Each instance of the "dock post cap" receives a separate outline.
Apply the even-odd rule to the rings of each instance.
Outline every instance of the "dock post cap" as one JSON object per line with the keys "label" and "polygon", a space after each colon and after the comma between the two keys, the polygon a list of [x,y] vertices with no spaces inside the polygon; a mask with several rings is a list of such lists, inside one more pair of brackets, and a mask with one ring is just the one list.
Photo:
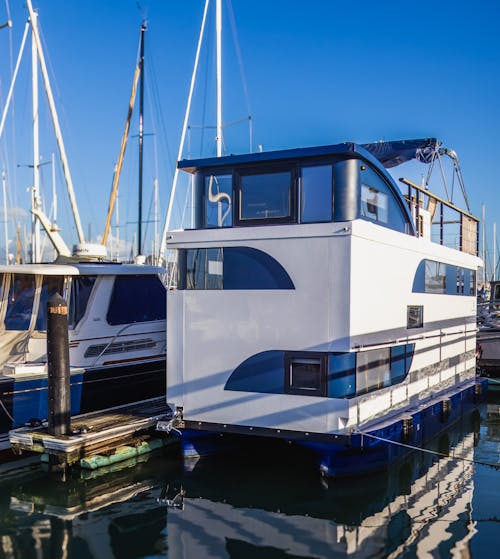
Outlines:
{"label": "dock post cap", "polygon": [[61,314],[65,315],[68,314],[68,306],[66,301],[60,294],[56,292],[55,294],[50,297],[47,303],[47,309],[50,314]]}

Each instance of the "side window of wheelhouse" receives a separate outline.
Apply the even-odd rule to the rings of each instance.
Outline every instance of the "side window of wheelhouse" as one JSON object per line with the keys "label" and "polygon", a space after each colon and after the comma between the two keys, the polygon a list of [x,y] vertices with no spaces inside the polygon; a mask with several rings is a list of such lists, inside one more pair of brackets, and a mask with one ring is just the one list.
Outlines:
{"label": "side window of wheelhouse", "polygon": [[4,322],[6,330],[27,330],[30,324],[32,314],[36,283],[36,279],[34,275],[20,274],[14,274],[11,279],[8,295],[8,299],[6,313]]}
{"label": "side window of wheelhouse", "polygon": [[404,213],[402,208],[399,203],[396,195],[392,190],[389,185],[376,171],[365,164],[360,164],[360,202],[359,213],[360,217],[370,220],[395,230],[405,232],[407,228],[407,224],[408,220]]}
{"label": "side window of wheelhouse", "polygon": [[107,322],[112,325],[118,325],[139,322],[144,322],[160,320],[165,320],[166,316],[166,291],[165,287],[159,278],[153,275],[142,275],[134,276],[117,276],[114,283],[112,295],[107,315]]}
{"label": "side window of wheelhouse", "polygon": [[301,173],[300,219],[301,223],[327,222],[332,221],[332,211],[333,207],[332,200],[333,193],[332,186],[332,165],[317,165],[319,166],[303,167]]}
{"label": "side window of wheelhouse", "polygon": [[56,292],[63,296],[64,278],[60,276],[44,276],[42,280],[42,285],[35,327],[35,330],[39,330],[42,331],[47,329],[47,302]]}
{"label": "side window of wheelhouse", "polygon": [[68,324],[70,328],[74,328],[78,324],[85,314],[90,296],[96,280],[96,276],[76,276],[78,277],[73,277],[70,291],[68,315]]}

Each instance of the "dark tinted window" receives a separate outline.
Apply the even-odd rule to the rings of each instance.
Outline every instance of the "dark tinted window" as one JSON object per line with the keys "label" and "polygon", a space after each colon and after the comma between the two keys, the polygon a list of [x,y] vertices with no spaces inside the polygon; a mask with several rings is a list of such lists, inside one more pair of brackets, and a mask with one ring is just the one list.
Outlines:
{"label": "dark tinted window", "polygon": [[290,171],[261,174],[242,175],[240,186],[240,220],[269,220],[289,218],[292,216],[292,176]]}
{"label": "dark tinted window", "polygon": [[218,289],[295,289],[292,280],[281,264],[265,252],[249,247],[226,247],[222,248],[210,248],[188,249],[179,253],[179,262],[185,262],[185,267],[179,263],[180,276],[179,283],[181,289],[199,290]]}
{"label": "dark tinted window", "polygon": [[144,276],[116,276],[113,291],[108,311],[107,318],[108,323],[114,325],[161,320],[166,319],[166,291],[164,286],[158,277],[154,276]]}
{"label": "dark tinted window", "polygon": [[89,299],[91,293],[96,280],[96,276],[78,276],[72,278],[72,282],[70,292],[70,296],[68,314],[68,323],[70,327],[75,327],[83,317],[85,313]]}
{"label": "dark tinted window", "polygon": [[301,223],[324,222],[332,221],[332,165],[321,165],[323,166],[306,167],[302,168],[301,175]]}
{"label": "dark tinted window", "polygon": [[8,297],[8,302],[5,320],[5,326],[6,330],[27,330],[30,324],[32,313],[35,291],[35,275],[14,274],[11,279]]}
{"label": "dark tinted window", "polygon": [[42,286],[36,322],[35,326],[35,330],[46,330],[47,310],[47,302],[54,294],[58,293],[62,296],[63,294],[64,278],[60,276],[44,276],[42,282]]}
{"label": "dark tinted window", "polygon": [[202,248],[200,249],[191,249],[187,250],[186,263],[186,280],[185,284],[187,289],[223,289],[223,275],[222,248],[206,249]]}

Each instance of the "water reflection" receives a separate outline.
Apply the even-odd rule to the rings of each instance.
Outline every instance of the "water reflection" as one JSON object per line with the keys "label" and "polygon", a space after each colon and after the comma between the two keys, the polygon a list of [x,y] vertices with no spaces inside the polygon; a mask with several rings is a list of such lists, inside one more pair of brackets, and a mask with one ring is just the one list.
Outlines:
{"label": "water reflection", "polygon": [[171,454],[142,459],[133,469],[130,462],[103,473],[74,473],[67,483],[51,481],[38,465],[12,473],[0,473],[0,558],[116,558],[167,557],[171,559],[204,558],[258,559],[361,557],[494,557],[499,502],[498,487],[500,472],[472,464],[471,459],[499,462],[500,408],[483,406],[481,418],[473,414],[434,441],[433,447],[443,453],[454,449],[455,455],[468,460],[437,459],[434,455],[416,453],[388,471],[362,479],[326,482],[318,476],[314,461],[300,451],[267,441],[259,454],[250,446],[230,458],[215,458],[198,462],[191,471],[186,471],[180,459]]}

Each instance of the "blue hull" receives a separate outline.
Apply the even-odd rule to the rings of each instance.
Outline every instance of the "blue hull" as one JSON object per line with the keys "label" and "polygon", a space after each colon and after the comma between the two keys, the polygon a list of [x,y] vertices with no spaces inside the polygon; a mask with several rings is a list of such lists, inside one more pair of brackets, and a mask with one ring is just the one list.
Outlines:
{"label": "blue hull", "polygon": [[[417,448],[421,448],[424,444],[459,420],[486,398],[487,388],[487,380],[479,380],[424,406],[410,410],[406,410],[404,414],[367,427],[363,432],[353,432],[339,437],[339,443],[305,440],[303,436],[292,437],[288,434],[286,441],[304,447],[312,453],[322,474],[329,477],[356,476],[385,469],[392,463],[401,459]],[[212,430],[182,429],[181,441],[184,458],[199,457],[229,451],[237,446],[248,445],[251,439],[258,444],[259,437],[238,434],[234,425],[231,433]],[[276,437],[276,433],[261,434],[267,437]],[[443,448],[443,455],[448,452]]]}

